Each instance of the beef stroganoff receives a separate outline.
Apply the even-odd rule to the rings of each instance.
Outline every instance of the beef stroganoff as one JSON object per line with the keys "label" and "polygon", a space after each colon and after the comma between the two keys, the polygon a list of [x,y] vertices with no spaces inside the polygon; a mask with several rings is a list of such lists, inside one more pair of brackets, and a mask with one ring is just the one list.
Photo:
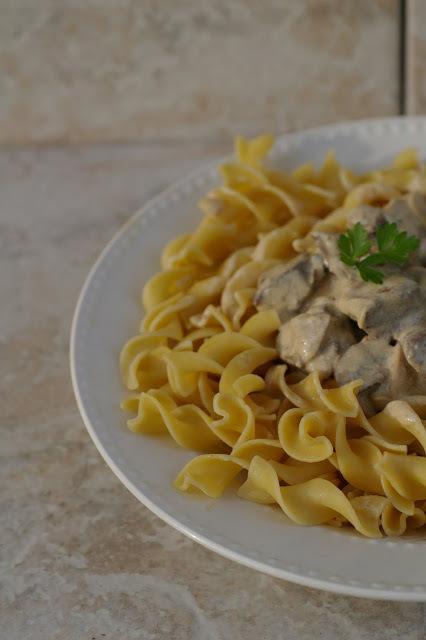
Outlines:
{"label": "beef stroganoff", "polygon": [[240,498],[279,506],[288,517],[300,525],[350,525],[365,536],[396,535],[425,525],[426,494],[426,290],[426,172],[413,149],[401,152],[390,166],[360,176],[340,166],[331,151],[318,170],[308,163],[289,173],[271,168],[264,159],[274,140],[269,135],[250,140],[236,139],[236,160],[220,167],[224,184],[210,192],[199,204],[203,217],[194,232],[177,237],[165,247],[161,259],[162,270],[145,285],[143,292],[144,315],[139,334],[128,341],[121,352],[120,367],[128,394],[121,407],[132,414],[127,424],[132,431],[143,434],[169,434],[178,445],[199,452],[178,474],[174,486],[183,491],[197,491],[217,499],[238,477]]}

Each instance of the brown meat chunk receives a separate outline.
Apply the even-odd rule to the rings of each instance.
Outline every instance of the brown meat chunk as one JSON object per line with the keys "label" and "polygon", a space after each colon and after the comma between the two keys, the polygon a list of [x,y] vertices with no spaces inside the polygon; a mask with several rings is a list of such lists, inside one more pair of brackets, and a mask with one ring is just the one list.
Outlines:
{"label": "brown meat chunk", "polygon": [[340,259],[340,251],[338,247],[338,235],[334,233],[318,232],[314,232],[312,236],[315,242],[316,247],[316,251],[323,259],[325,265],[330,272],[338,276],[345,277],[351,279],[353,276],[353,269],[346,266]]}
{"label": "brown meat chunk", "polygon": [[315,308],[310,311],[297,315],[281,326],[277,341],[277,348],[282,359],[289,364],[306,371],[318,371],[322,377],[328,377],[332,374],[340,356],[356,341],[349,320],[341,314],[335,315],[325,310]]}
{"label": "brown meat chunk", "polygon": [[384,340],[376,339],[366,336],[359,343],[355,344],[348,349],[339,360],[334,371],[336,380],[340,386],[352,380],[360,378],[364,381],[363,389],[369,389],[372,387],[376,387],[386,381],[389,375],[388,366],[387,364],[392,352],[392,347]]}
{"label": "brown meat chunk", "polygon": [[399,336],[399,340],[405,356],[409,365],[415,369],[419,373],[426,376],[426,327],[424,322],[422,326],[414,325]]}
{"label": "brown meat chunk", "polygon": [[361,377],[364,383],[359,396],[359,400],[367,414],[374,413],[374,406],[382,407],[391,400],[396,399],[407,393],[426,393],[426,379],[424,375],[419,375],[407,360],[400,344],[392,346],[383,340],[366,336],[362,341],[349,348],[340,359],[335,368],[335,379],[340,385]]}
{"label": "brown meat chunk", "polygon": [[418,193],[416,194],[411,194],[407,197],[400,198],[392,200],[383,210],[385,220],[391,223],[396,223],[399,229],[405,231],[411,235],[415,235],[421,238],[426,236],[426,223],[425,218],[426,214],[424,206],[424,196]]}
{"label": "brown meat chunk", "polygon": [[256,304],[261,308],[276,308],[282,323],[277,342],[277,348],[283,361],[303,371],[319,371],[324,378],[333,374],[338,384],[344,384],[357,378],[363,379],[360,401],[367,412],[403,395],[426,394],[426,195],[413,191],[406,196],[396,197],[384,207],[363,205],[352,210],[348,215],[349,227],[359,222],[368,230],[373,245],[377,226],[385,222],[395,223],[402,230],[421,239],[421,246],[404,265],[390,264],[379,265],[385,276],[384,282],[380,285],[362,280],[357,270],[342,263],[338,243],[339,233],[313,232],[315,254],[303,254],[287,264],[276,266],[261,277],[256,296]]}
{"label": "brown meat chunk", "polygon": [[400,275],[392,275],[387,277],[382,285],[360,282],[356,287],[350,288],[336,300],[336,305],[339,310],[354,320],[362,330],[373,337],[389,339],[397,335],[407,322],[407,314],[413,314],[416,310],[420,312],[424,307],[423,293],[418,283],[411,279]]}
{"label": "brown meat chunk", "polygon": [[275,308],[282,321],[289,319],[299,311],[314,289],[315,285],[323,279],[325,274],[324,262],[319,255],[301,255],[288,262],[276,266],[266,272],[260,277],[255,299],[256,306],[261,309]]}

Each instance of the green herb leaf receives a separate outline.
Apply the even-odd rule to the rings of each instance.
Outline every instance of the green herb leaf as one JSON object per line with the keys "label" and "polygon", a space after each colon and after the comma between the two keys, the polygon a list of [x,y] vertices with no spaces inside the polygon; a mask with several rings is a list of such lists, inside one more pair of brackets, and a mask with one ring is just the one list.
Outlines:
{"label": "green herb leaf", "polygon": [[360,274],[363,280],[367,282],[370,281],[376,284],[382,284],[384,279],[384,274],[380,271],[364,265],[358,264],[357,267]]}
{"label": "green herb leaf", "polygon": [[398,233],[397,223],[383,223],[377,227],[376,234],[376,238],[378,249],[383,252],[391,248],[393,244]]}
{"label": "green herb leaf", "polygon": [[420,246],[420,239],[415,236],[408,236],[407,232],[398,230],[397,224],[387,222],[378,226],[376,233],[376,243],[379,250],[366,256],[372,248],[372,243],[369,238],[367,229],[359,222],[345,233],[339,236],[338,243],[341,261],[347,265],[356,268],[364,281],[369,281],[379,284],[383,283],[384,273],[372,267],[389,263],[402,264],[409,258],[410,254]]}
{"label": "green herb leaf", "polygon": [[386,264],[387,261],[385,256],[380,252],[378,252],[370,254],[357,264],[368,266],[370,267],[373,266]]}
{"label": "green herb leaf", "polygon": [[387,261],[398,264],[402,264],[408,259],[409,255],[419,247],[420,239],[415,236],[408,236],[406,231],[399,232],[396,223],[384,223],[377,228],[376,235],[377,244],[379,251],[385,256]]}
{"label": "green herb leaf", "polygon": [[339,248],[342,254],[353,260],[361,257],[367,253],[371,248],[371,242],[368,237],[368,233],[361,223],[357,223],[353,228],[348,230],[346,234],[342,234],[339,238],[338,243]]}
{"label": "green herb leaf", "polygon": [[373,266],[380,265],[384,264],[386,261],[381,253],[373,253],[368,256],[361,261],[356,264],[357,268],[361,276],[364,281],[371,281],[378,284],[382,283],[384,278],[384,274],[380,271],[372,268]]}

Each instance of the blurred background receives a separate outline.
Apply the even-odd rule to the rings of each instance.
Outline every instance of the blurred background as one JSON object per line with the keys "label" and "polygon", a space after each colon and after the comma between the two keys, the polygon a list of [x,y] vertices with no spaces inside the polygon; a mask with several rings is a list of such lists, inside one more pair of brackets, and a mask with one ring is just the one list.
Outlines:
{"label": "blurred background", "polygon": [[426,1],[420,0],[63,0],[0,0],[0,143],[15,144],[81,143],[156,139],[209,138],[271,130],[281,132],[343,119],[422,112],[426,103],[426,38],[423,27],[426,19]]}

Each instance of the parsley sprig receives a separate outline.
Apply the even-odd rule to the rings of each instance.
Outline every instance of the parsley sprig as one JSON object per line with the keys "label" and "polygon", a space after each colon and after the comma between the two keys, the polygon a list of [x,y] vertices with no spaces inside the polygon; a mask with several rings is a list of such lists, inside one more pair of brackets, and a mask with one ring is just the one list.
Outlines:
{"label": "parsley sprig", "polygon": [[339,237],[338,242],[341,261],[347,265],[356,268],[364,281],[370,281],[380,285],[384,279],[384,273],[374,267],[388,263],[399,264],[406,262],[411,253],[419,247],[420,239],[415,236],[410,236],[404,231],[399,231],[396,223],[384,223],[378,226],[375,237],[376,251],[370,254],[373,244],[370,239],[366,228],[360,222]]}

